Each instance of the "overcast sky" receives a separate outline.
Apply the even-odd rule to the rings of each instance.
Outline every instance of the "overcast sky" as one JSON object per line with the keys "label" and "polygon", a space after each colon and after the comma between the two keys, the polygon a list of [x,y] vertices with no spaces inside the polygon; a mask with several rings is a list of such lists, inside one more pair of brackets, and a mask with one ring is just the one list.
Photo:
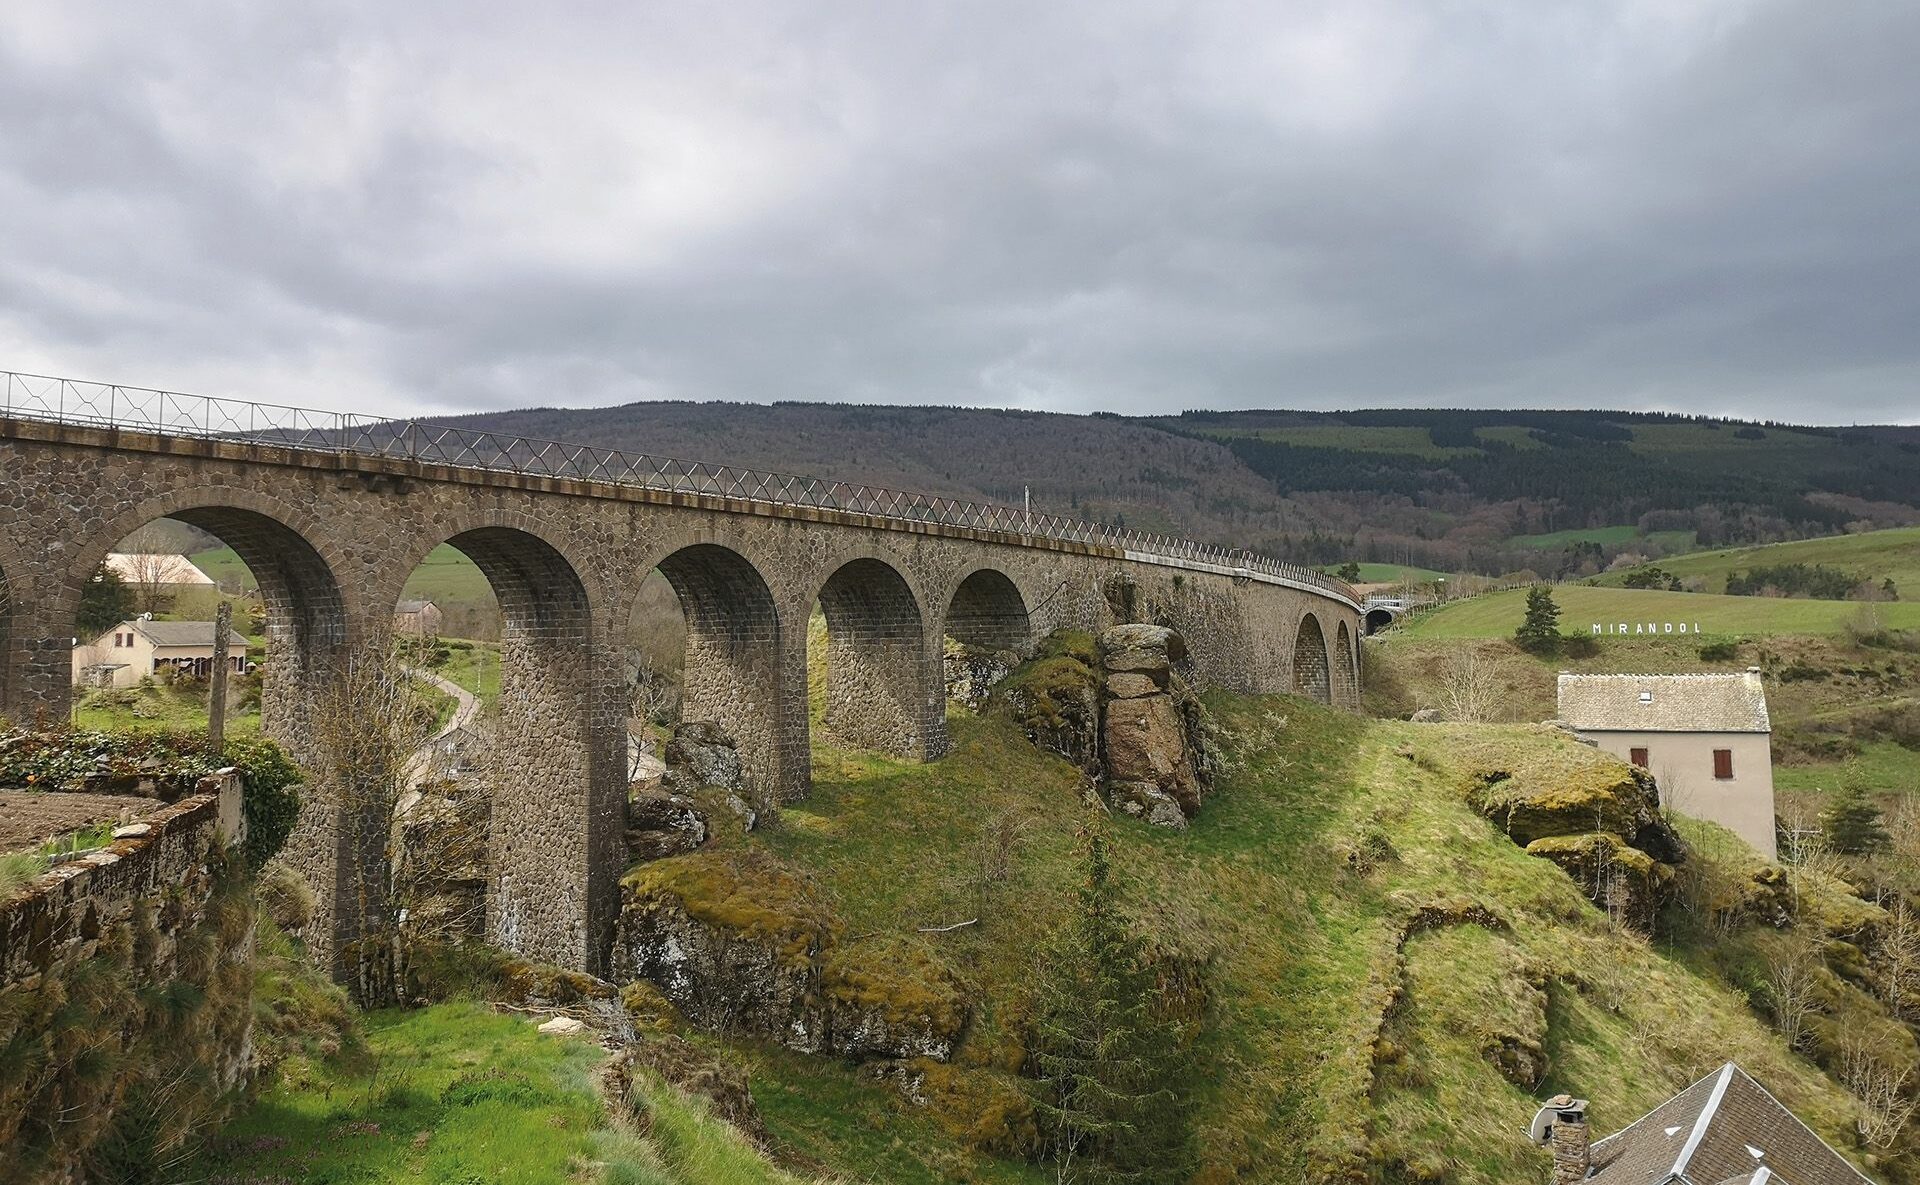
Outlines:
{"label": "overcast sky", "polygon": [[195,3],[0,2],[0,367],[329,407],[401,412],[677,398],[967,404],[1141,413],[1194,407],[1581,406],[1676,409],[1826,422],[1920,420],[1920,5],[1907,0],[1372,3],[901,2]]}

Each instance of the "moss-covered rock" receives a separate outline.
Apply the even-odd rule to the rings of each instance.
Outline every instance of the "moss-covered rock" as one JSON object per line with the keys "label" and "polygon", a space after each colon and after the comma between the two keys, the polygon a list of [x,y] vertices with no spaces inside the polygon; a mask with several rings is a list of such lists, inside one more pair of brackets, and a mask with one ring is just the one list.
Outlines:
{"label": "moss-covered rock", "polygon": [[995,688],[992,701],[1004,705],[1010,716],[1036,745],[1059,754],[1094,778],[1100,774],[1100,720],[1098,654],[1093,637],[1083,631],[1057,631],[1044,640],[1035,658],[1009,675]]}
{"label": "moss-covered rock", "polygon": [[1684,846],[1662,814],[1655,780],[1647,772],[1593,748],[1565,741],[1554,745],[1508,749],[1496,763],[1474,752],[1468,756],[1467,791],[1471,804],[1523,847],[1541,838],[1606,833],[1618,836],[1656,862],[1673,865],[1684,859]]}
{"label": "moss-covered rock", "polygon": [[1619,835],[1603,832],[1542,837],[1526,845],[1527,854],[1553,861],[1573,878],[1594,904],[1625,924],[1643,932],[1651,931],[1660,910],[1671,896],[1675,875],[1672,867],[1627,844]]}
{"label": "moss-covered rock", "polygon": [[956,980],[921,948],[904,942],[842,948],[840,924],[809,883],[766,853],[751,851],[706,851],[641,865],[622,881],[623,903],[612,952],[616,979],[646,981],[693,1023],[717,1031],[741,1030],[769,1036],[796,1050],[854,1058],[950,1057],[970,1014]]}

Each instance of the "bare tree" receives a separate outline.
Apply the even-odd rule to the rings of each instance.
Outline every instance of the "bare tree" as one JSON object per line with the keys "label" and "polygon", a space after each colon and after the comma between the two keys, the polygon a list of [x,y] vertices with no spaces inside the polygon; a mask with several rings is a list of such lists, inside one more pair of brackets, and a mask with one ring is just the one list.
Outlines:
{"label": "bare tree", "polygon": [[1775,1026],[1790,1047],[1797,1047],[1806,1033],[1807,1021],[1817,1009],[1817,959],[1809,944],[1797,940],[1767,960],[1766,992],[1773,1013]]}
{"label": "bare tree", "polygon": [[1439,673],[1439,681],[1442,709],[1448,719],[1465,722],[1490,722],[1504,700],[1507,665],[1504,661],[1473,646],[1456,648],[1443,664]]}
{"label": "bare tree", "polygon": [[1891,1146],[1906,1128],[1920,1106],[1911,1090],[1914,1071],[1911,1063],[1895,1065],[1883,1059],[1864,1035],[1854,1034],[1843,1039],[1839,1078],[1861,1104],[1862,1110],[1856,1122],[1861,1137],[1872,1147],[1883,1149]]}
{"label": "bare tree", "polygon": [[139,610],[144,613],[156,613],[164,611],[171,602],[171,589],[186,574],[188,565],[180,555],[157,552],[134,552],[125,556],[125,580],[133,586]]}
{"label": "bare tree", "polygon": [[1882,929],[1876,952],[1876,970],[1881,994],[1894,1016],[1911,1020],[1920,1009],[1920,918],[1903,899],[1896,899],[1888,908],[1888,922]]}
{"label": "bare tree", "polygon": [[669,726],[676,721],[680,709],[681,691],[678,681],[669,673],[658,668],[645,650],[631,646],[626,653],[630,703],[629,710],[630,717],[642,723]]}
{"label": "bare tree", "polygon": [[349,659],[336,677],[326,682],[312,701],[310,718],[316,780],[333,805],[350,854],[341,871],[349,878],[360,933],[348,954],[355,966],[353,989],[364,1006],[390,1002],[398,997],[400,964],[396,960],[404,903],[392,892],[399,851],[396,822],[416,753],[433,733],[435,715],[422,690],[389,646],[377,643]]}

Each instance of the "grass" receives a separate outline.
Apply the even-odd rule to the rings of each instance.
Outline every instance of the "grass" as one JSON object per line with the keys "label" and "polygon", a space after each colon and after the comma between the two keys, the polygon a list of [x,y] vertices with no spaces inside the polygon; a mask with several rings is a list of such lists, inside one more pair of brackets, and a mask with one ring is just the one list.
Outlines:
{"label": "grass", "polygon": [[[403,588],[402,598],[431,600],[442,606],[465,604],[493,604],[495,598],[487,578],[466,555],[448,544],[440,544],[416,568]],[[194,554],[189,558],[224,588],[257,589],[257,583],[244,563],[231,548],[222,547]]]}
{"label": "grass", "polygon": [[[1641,941],[1612,929],[1559,869],[1526,853],[1467,807],[1454,763],[1476,750],[1554,770],[1563,750],[1592,757],[1550,731],[1371,723],[1294,699],[1208,697],[1229,728],[1231,772],[1184,834],[1116,819],[1114,851],[1136,915],[1161,952],[1206,969],[1210,1031],[1193,1053],[1193,1077],[1204,1179],[1290,1179],[1406,1173],[1438,1156],[1454,1181],[1536,1180],[1546,1170],[1519,1130],[1544,1096],[1568,1088],[1593,1098],[1596,1127],[1614,1129],[1731,1055],[1831,1137],[1847,1123],[1842,1094],[1763,1029],[1737,993]],[[1024,1013],[1038,939],[1064,912],[1076,881],[1077,773],[1031,747],[1005,719],[954,715],[954,751],[942,761],[916,766],[873,755],[816,750],[814,796],[783,811],[783,826],[721,842],[770,849],[829,900],[848,935],[906,946],[953,969],[973,990],[975,1018],[955,1064],[980,1081],[1018,1089],[1005,1068],[1020,1064]],[[1034,1180],[1030,1164],[965,1153],[964,1127],[978,1108],[935,1100],[926,1110],[942,1138],[906,1127],[845,1069],[765,1050],[753,1055],[756,1091],[780,1139],[841,1172],[884,1180]],[[1478,1050],[1496,1028],[1537,1013],[1553,1074],[1534,1091],[1511,1085]],[[1479,902],[1506,925],[1447,929],[1402,946],[1404,921],[1419,904]],[[1377,1067],[1371,1053],[1396,998],[1409,1002],[1416,1063]],[[983,836],[1003,820],[1018,838],[1004,881],[981,876]],[[1376,870],[1355,873],[1354,852],[1389,852]],[[977,916],[980,924],[938,936],[917,930]]]}
{"label": "grass", "polygon": [[499,697],[501,685],[501,653],[499,644],[453,639],[446,640],[450,651],[447,661],[434,669],[434,673],[472,693],[485,704],[490,704]]}
{"label": "grass", "polygon": [[[160,681],[150,681],[132,688],[89,691],[76,698],[73,722],[80,728],[124,732],[171,732],[205,730],[208,724],[207,691],[205,683],[187,682],[170,685]],[[229,712],[226,729],[233,736],[258,736],[263,724],[258,700],[255,696],[245,707]]]}
{"label": "grass", "polygon": [[[1658,561],[1661,567],[1683,579],[1702,578],[1707,592],[1724,592],[1728,575],[1757,566],[1793,563],[1822,564],[1859,574],[1876,582],[1891,577],[1902,592],[1920,599],[1920,527],[1910,527],[1742,548],[1697,552]],[[1625,574],[1609,574],[1600,580],[1617,584]]]}
{"label": "grass", "polygon": [[1859,753],[1842,762],[1801,765],[1775,765],[1773,773],[1776,790],[1788,792],[1818,792],[1836,790],[1844,778],[1853,777],[1875,792],[1920,794],[1920,753],[1890,742],[1881,741],[1864,744]]}
{"label": "grass", "polygon": [[[1381,584],[1407,582],[1424,583],[1447,577],[1448,573],[1424,567],[1386,563],[1367,562],[1359,564],[1360,574],[1359,582],[1365,584]],[[1336,574],[1341,565],[1324,566],[1321,571],[1331,574]]]}
{"label": "grass", "polygon": [[495,1014],[478,1005],[464,1003],[366,1014],[365,1023],[372,1064],[291,1058],[277,1081],[224,1130],[216,1147],[183,1179],[266,1183],[285,1180],[324,1183],[367,1182],[535,1185],[564,1182],[603,1182],[622,1185],[708,1185],[792,1182],[796,1179],[772,1168],[736,1131],[711,1116],[702,1104],[651,1081],[644,1084],[650,1127],[645,1137],[610,1126],[593,1080],[606,1054],[589,1039],[542,1036],[528,1017]]}
{"label": "grass", "polygon": [[[1863,603],[1698,594],[1566,584],[1554,586],[1553,595],[1562,610],[1560,621],[1563,633],[1588,632],[1591,623],[1686,622],[1690,636],[1696,624],[1704,634],[1737,637],[1842,633],[1860,617]],[[1418,638],[1489,638],[1510,636],[1522,620],[1527,589],[1513,589],[1455,601],[1409,620],[1401,629],[1406,636]],[[1892,629],[1920,629],[1920,602],[1874,605],[1885,627]]]}

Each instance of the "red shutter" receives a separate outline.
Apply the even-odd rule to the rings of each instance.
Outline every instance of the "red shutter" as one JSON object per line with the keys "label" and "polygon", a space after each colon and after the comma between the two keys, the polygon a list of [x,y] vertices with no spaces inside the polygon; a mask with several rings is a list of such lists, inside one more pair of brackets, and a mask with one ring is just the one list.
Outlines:
{"label": "red shutter", "polygon": [[1734,778],[1732,750],[1728,749],[1717,749],[1713,751],[1714,761],[1714,778],[1724,780]]}
{"label": "red shutter", "polygon": [[1648,749],[1643,747],[1635,747],[1630,750],[1630,759],[1633,764],[1644,769],[1649,767]]}

